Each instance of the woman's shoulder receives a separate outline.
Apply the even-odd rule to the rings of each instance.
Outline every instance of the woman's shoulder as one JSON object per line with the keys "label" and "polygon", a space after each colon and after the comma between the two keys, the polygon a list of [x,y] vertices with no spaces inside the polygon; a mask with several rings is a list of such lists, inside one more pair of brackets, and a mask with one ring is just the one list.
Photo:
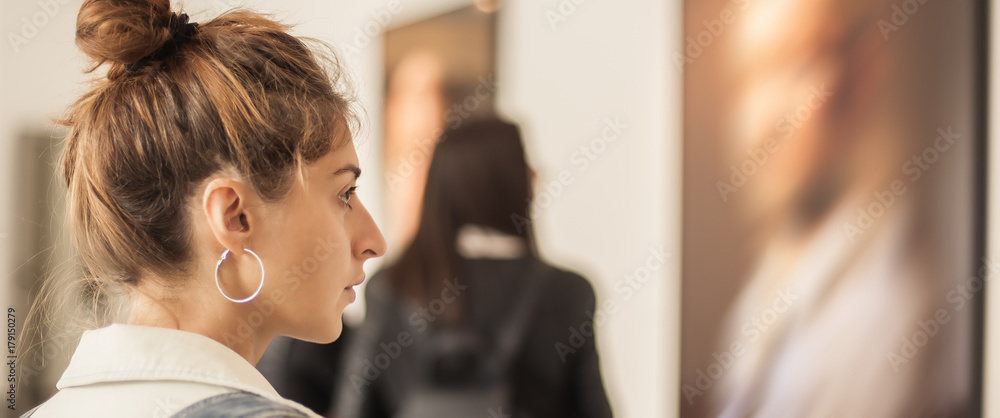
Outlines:
{"label": "woman's shoulder", "polygon": [[551,264],[541,260],[533,260],[529,262],[535,263],[535,268],[541,272],[542,276],[540,278],[546,283],[543,287],[544,296],[586,301],[592,301],[595,297],[595,291],[590,281],[581,274],[573,270]]}

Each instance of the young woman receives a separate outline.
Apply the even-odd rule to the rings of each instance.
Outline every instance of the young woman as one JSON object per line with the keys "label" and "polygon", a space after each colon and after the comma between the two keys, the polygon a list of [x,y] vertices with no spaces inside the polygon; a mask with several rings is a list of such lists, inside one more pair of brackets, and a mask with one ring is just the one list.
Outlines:
{"label": "young woman", "polygon": [[354,287],[364,281],[363,262],[384,253],[384,238],[354,191],[361,171],[352,140],[353,115],[349,98],[339,89],[337,64],[312,51],[303,41],[288,34],[287,27],[252,12],[235,10],[199,24],[170,9],[169,0],[86,0],[77,19],[76,44],[105,71],[70,110],[66,122],[71,127],[62,163],[71,223],[89,288],[109,296],[122,295],[120,315],[110,326],[85,332],[54,396],[33,412],[33,417],[219,416],[221,410],[232,416],[316,416],[306,408],[280,397],[253,367],[272,338],[281,334],[313,342],[332,342],[341,334],[341,311],[356,298]]}

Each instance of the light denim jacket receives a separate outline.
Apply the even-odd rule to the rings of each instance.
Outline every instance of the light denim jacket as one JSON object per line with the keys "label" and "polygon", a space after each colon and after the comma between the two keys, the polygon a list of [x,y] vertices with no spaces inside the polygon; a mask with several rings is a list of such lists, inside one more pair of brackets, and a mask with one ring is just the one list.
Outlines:
{"label": "light denim jacket", "polygon": [[[259,416],[262,411],[289,411],[285,416],[321,417],[304,406],[282,398],[256,369],[242,357],[224,345],[203,335],[165,328],[119,324],[85,332],[65,372],[57,384],[58,392],[35,411],[31,418],[66,417],[171,417],[193,404],[215,397],[201,405],[224,409],[227,416]],[[247,392],[259,397],[239,395]]]}

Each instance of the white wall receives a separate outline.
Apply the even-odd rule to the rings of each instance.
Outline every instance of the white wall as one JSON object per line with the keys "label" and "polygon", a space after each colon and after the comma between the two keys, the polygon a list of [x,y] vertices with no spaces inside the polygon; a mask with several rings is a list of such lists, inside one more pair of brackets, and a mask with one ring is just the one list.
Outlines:
{"label": "white wall", "polygon": [[83,61],[77,56],[73,40],[74,23],[80,3],[66,0],[45,2],[45,8],[37,2],[2,0],[0,4],[0,107],[0,302],[4,311],[11,306],[17,307],[18,321],[23,321],[27,313],[23,295],[13,295],[10,279],[20,264],[27,260],[13,257],[18,248],[18,225],[23,222],[14,215],[14,206],[17,199],[23,197],[22,173],[16,172],[16,149],[21,136],[27,133],[54,132],[55,128],[48,120],[59,116],[79,90],[78,82],[83,79],[80,70]]}
{"label": "white wall", "polygon": [[[616,414],[625,417],[669,416],[676,412],[677,322],[679,317],[678,272],[680,143],[679,124],[679,74],[666,64],[670,28],[679,28],[679,7],[666,8],[662,2],[588,0],[572,9],[554,1],[507,1],[501,26],[499,77],[501,82],[500,110],[523,124],[530,153],[541,176],[537,199],[552,195],[549,206],[539,199],[538,232],[542,254],[557,263],[577,269],[592,280],[598,295],[598,307],[612,302],[619,308],[598,331],[603,373]],[[654,272],[651,281],[636,284],[631,294],[622,290],[630,276],[640,275],[651,248],[660,248],[670,255],[665,266]],[[595,154],[605,147],[591,139],[600,136],[608,120],[618,119],[628,127],[586,166],[581,147],[590,147]],[[558,188],[544,185],[557,179],[561,172],[574,181],[558,192]],[[565,21],[555,20],[555,30],[546,17],[547,11],[569,12]]]}
{"label": "white wall", "polygon": [[[30,196],[41,197],[39,193],[25,193],[25,174],[17,172],[18,159],[23,157],[23,134],[37,134],[54,131],[48,118],[58,116],[79,90],[78,81],[83,79],[80,70],[83,61],[77,55],[73,41],[74,24],[79,2],[66,0],[46,2],[30,1],[0,0],[0,118],[0,309],[14,308],[19,333],[28,314],[26,294],[15,292],[14,279],[24,275],[19,269],[31,256],[29,246],[24,246],[25,233],[31,230],[30,221],[18,215],[20,202]],[[24,389],[17,392],[18,412],[23,413],[23,406],[35,401]],[[41,370],[43,379],[59,376],[55,366]],[[13,412],[5,407],[0,416]],[[61,364],[57,360],[48,364]]]}
{"label": "white wall", "polygon": [[[675,416],[678,390],[680,186],[680,75],[667,62],[668,51],[677,50],[681,21],[679,1],[631,0],[506,0],[499,30],[498,103],[502,113],[522,124],[532,162],[540,173],[540,193],[565,170],[574,181],[551,196],[536,218],[543,257],[590,277],[597,292],[599,307],[613,302],[618,308],[598,330],[603,375],[617,417]],[[15,198],[16,174],[9,171],[12,140],[20,125],[45,123],[44,115],[56,113],[81,91],[83,59],[73,44],[73,27],[80,0],[51,0],[60,7],[32,39],[15,53],[7,40],[9,32],[22,30],[22,19],[44,11],[37,1],[0,0],[0,30],[6,42],[0,46],[0,191],[0,273],[14,269],[2,233],[11,229],[10,201]],[[256,0],[247,3],[298,25],[295,32],[341,46],[355,43],[357,30],[372,22],[371,11],[385,8],[389,1]],[[376,40],[346,61],[355,74],[373,139],[380,124],[381,93],[380,44]],[[401,0],[402,10],[393,15],[390,27],[470,4],[471,0]],[[584,169],[578,151],[600,135],[607,119],[618,119],[628,128]],[[241,2],[235,0],[189,0],[183,7],[197,21]],[[382,218],[380,176],[366,175],[362,182],[362,194],[377,220]],[[380,148],[374,139],[358,150],[368,173],[378,172]],[[8,281],[0,279],[0,302],[10,305]],[[553,29],[546,12],[560,13],[560,3],[566,15]],[[662,266],[650,254],[654,248],[669,254]],[[644,277],[643,268],[653,273],[645,283],[625,281],[638,274]],[[633,283],[631,298],[623,289]]]}

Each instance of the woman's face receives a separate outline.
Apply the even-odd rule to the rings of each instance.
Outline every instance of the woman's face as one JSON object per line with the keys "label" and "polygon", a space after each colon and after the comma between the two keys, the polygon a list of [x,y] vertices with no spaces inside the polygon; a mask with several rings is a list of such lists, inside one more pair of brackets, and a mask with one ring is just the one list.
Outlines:
{"label": "woman's face", "polygon": [[[354,144],[345,145],[304,168],[304,176],[296,181],[288,195],[276,203],[263,205],[251,247],[262,259],[266,269],[266,280],[263,290],[252,303],[276,333],[314,342],[326,343],[337,339],[342,331],[341,315],[346,306],[357,298],[354,287],[364,280],[363,263],[370,258],[381,256],[385,250],[384,238],[371,216],[354,191],[360,170]],[[248,326],[256,326],[248,317]]]}

